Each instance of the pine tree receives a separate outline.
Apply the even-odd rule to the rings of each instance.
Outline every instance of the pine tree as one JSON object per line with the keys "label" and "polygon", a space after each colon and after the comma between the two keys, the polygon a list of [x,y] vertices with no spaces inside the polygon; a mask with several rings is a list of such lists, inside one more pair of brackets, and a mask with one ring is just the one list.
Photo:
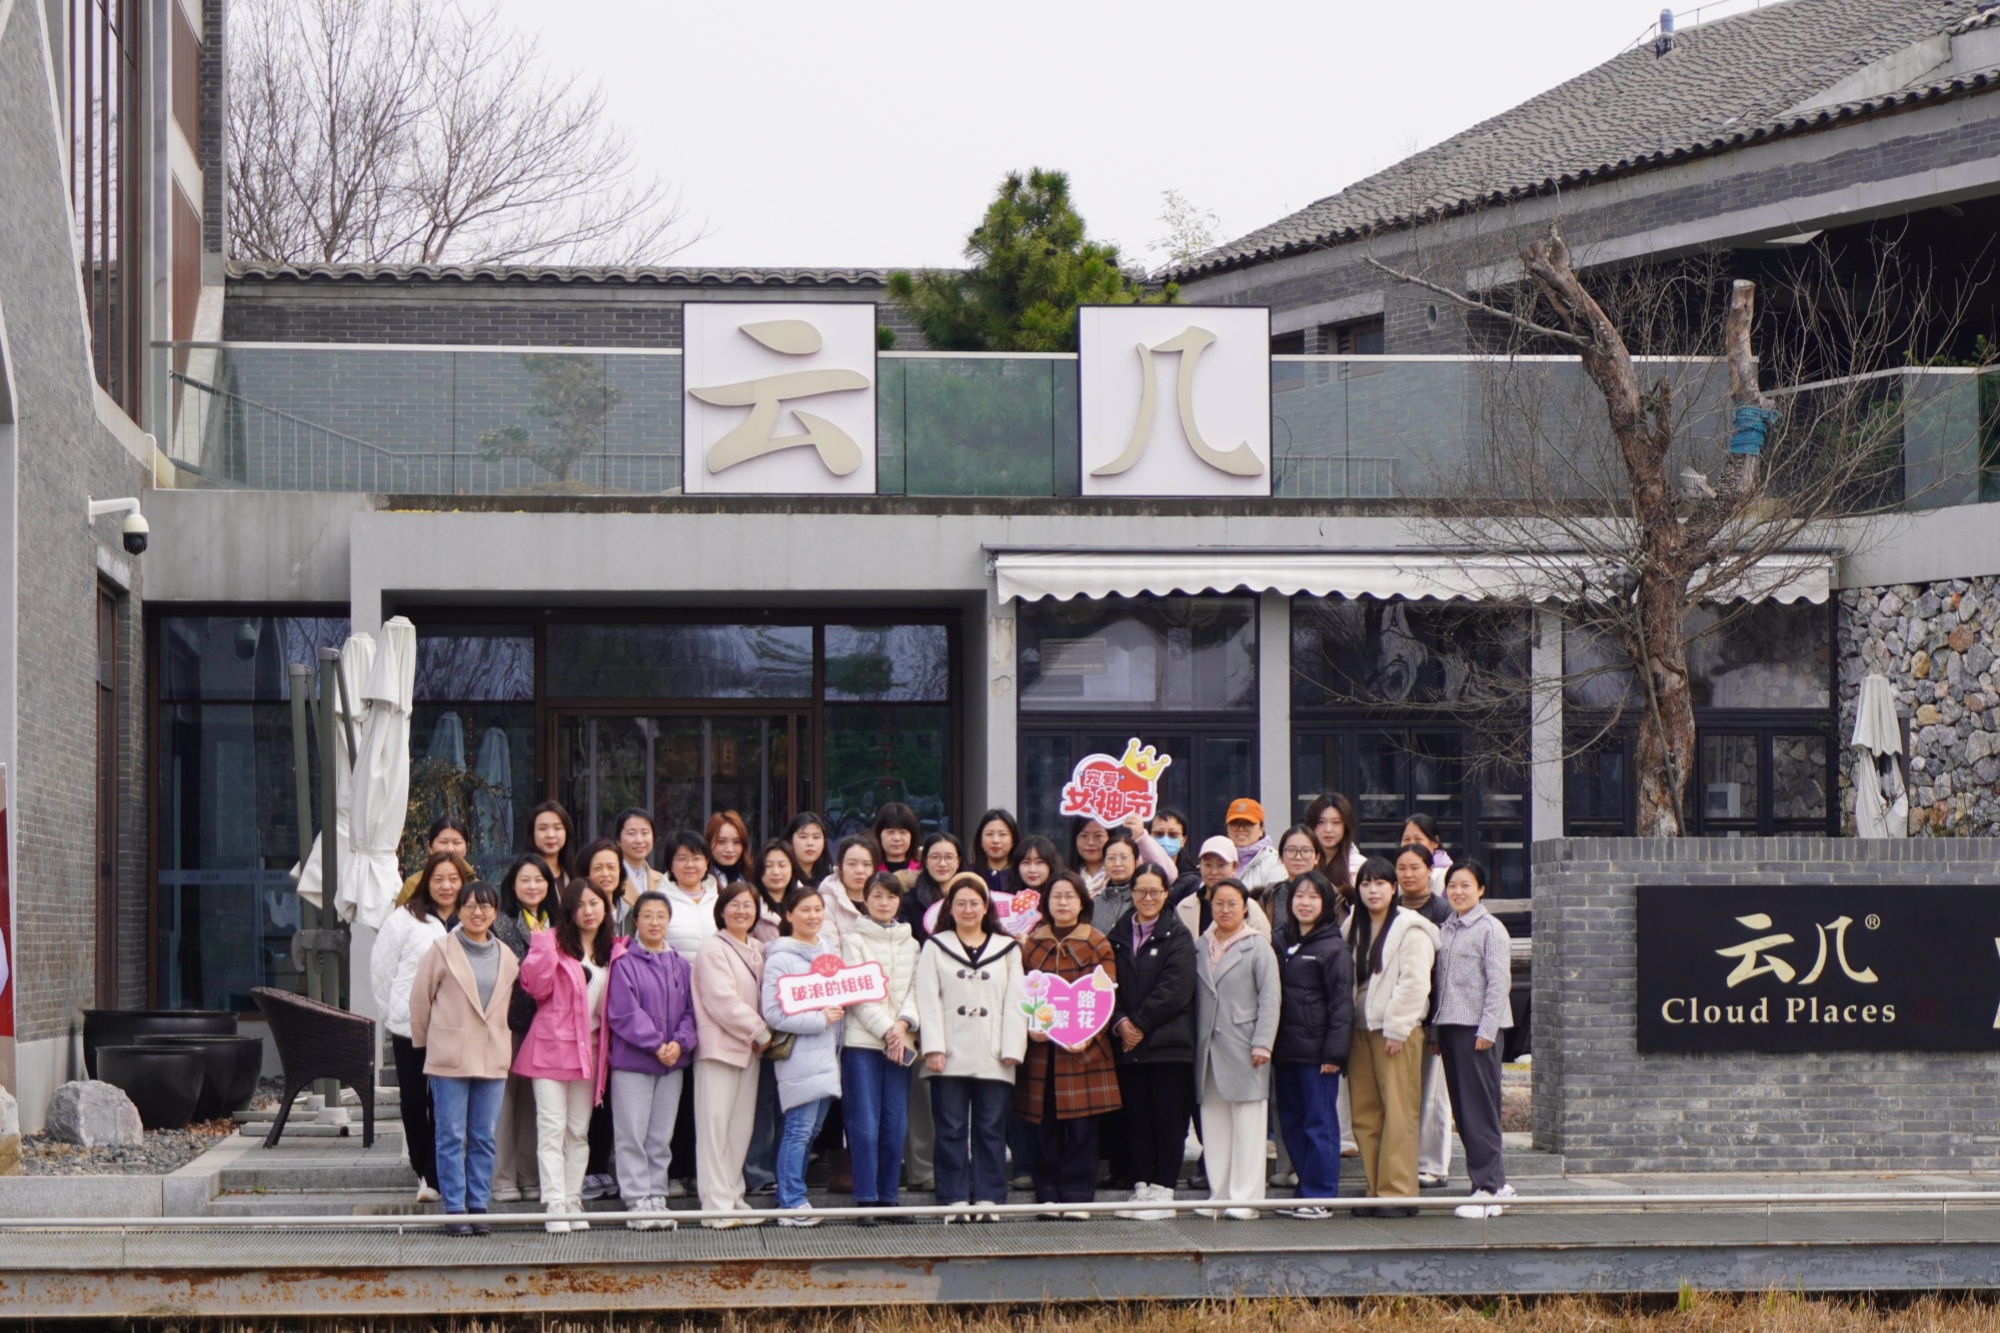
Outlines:
{"label": "pine tree", "polygon": [[889,295],[914,323],[930,348],[942,351],[1074,352],[1077,307],[1086,304],[1171,304],[1179,291],[1173,283],[1151,290],[1121,269],[1117,246],[1087,239],[1085,222],[1071,203],[1067,173],[1034,167],[1025,175],[1010,173],[965,246],[969,266],[961,271],[894,271],[888,279]]}

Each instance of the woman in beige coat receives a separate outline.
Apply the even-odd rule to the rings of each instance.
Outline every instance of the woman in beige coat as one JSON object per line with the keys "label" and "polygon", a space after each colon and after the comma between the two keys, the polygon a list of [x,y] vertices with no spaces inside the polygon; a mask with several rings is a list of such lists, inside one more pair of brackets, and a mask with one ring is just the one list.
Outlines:
{"label": "woman in beige coat", "polygon": [[[1423,1024],[1428,1010],[1439,931],[1423,915],[1399,905],[1393,867],[1382,858],[1369,858],[1357,875],[1358,905],[1349,922],[1347,934],[1357,988],[1353,1034],[1348,1063],[1354,1130],[1372,1198],[1416,1197],[1419,1187],[1417,1172],[1422,1070],[1426,1039]],[[1415,1216],[1415,1208],[1394,1206],[1378,1210],[1365,1207],[1354,1210],[1359,1216]]]}
{"label": "woman in beige coat", "polygon": [[[459,928],[432,946],[419,963],[409,1002],[412,1045],[424,1050],[424,1070],[429,1083],[435,1125],[438,1184],[447,1214],[487,1214],[496,1150],[496,1125],[513,1054],[513,1039],[507,1020],[519,963],[491,932],[499,907],[497,891],[488,884],[473,881],[459,895]],[[446,1229],[449,1236],[487,1234],[487,1224],[454,1222]]]}
{"label": "woman in beige coat", "polygon": [[[693,965],[692,989],[697,1031],[695,1071],[697,1186],[704,1211],[747,1211],[744,1166],[756,1113],[763,1051],[773,1036],[761,1013],[763,946],[750,934],[758,919],[757,892],[740,879],[720,889],[713,912],[719,929],[699,950]],[[762,1219],[711,1218],[702,1225],[718,1229],[756,1223]]]}

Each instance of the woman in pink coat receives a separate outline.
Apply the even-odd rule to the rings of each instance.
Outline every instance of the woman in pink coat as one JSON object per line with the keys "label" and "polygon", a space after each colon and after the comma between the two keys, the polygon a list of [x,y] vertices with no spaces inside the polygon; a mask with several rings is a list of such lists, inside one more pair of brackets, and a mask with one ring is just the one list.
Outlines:
{"label": "woman in pink coat", "polygon": [[605,1035],[603,1009],[613,951],[612,902],[606,890],[581,878],[565,885],[555,929],[535,933],[520,967],[520,986],[538,1002],[534,1020],[515,1060],[514,1072],[531,1080],[535,1104],[539,1171],[544,1212],[575,1216],[546,1223],[548,1232],[586,1231],[581,1196],[587,1162],[589,1117],[603,1090]]}

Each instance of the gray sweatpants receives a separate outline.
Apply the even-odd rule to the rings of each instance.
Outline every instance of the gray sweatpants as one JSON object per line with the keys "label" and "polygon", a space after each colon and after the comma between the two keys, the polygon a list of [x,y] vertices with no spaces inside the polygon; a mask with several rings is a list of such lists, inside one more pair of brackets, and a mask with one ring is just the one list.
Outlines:
{"label": "gray sweatpants", "polygon": [[667,1198],[672,1142],[685,1070],[653,1075],[613,1068],[609,1077],[609,1093],[615,1136],[615,1159],[620,1195],[629,1208],[638,1206],[641,1201]]}

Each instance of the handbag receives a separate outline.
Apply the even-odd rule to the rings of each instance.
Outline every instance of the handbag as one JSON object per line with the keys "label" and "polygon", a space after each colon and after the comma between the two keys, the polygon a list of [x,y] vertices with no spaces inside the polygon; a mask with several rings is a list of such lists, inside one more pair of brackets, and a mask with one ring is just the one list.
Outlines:
{"label": "handbag", "polygon": [[782,1061],[790,1057],[793,1053],[798,1034],[791,1032],[780,1032],[775,1034],[772,1040],[762,1053],[762,1058],[771,1061]]}

